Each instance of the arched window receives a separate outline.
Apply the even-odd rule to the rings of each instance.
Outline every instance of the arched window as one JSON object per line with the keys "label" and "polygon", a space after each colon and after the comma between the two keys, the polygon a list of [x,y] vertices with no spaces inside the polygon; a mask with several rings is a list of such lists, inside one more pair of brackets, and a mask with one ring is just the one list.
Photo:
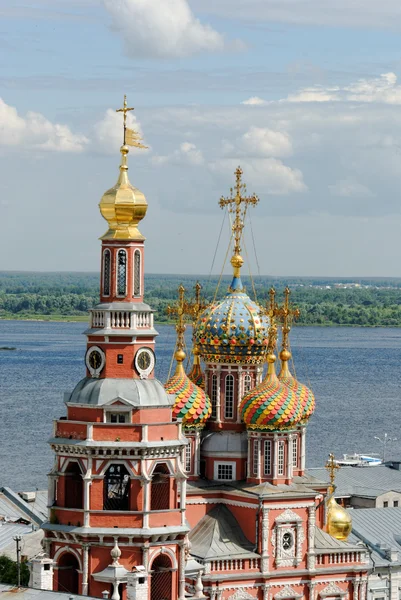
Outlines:
{"label": "arched window", "polygon": [[225,418],[233,419],[234,415],[234,376],[230,374],[226,376],[225,385]]}
{"label": "arched window", "polygon": [[151,488],[151,510],[165,510],[170,508],[170,473],[166,465],[160,464],[162,465],[157,465],[153,473]]}
{"label": "arched window", "polygon": [[109,249],[105,249],[103,256],[103,296],[110,296],[111,279],[111,254]]}
{"label": "arched window", "polygon": [[251,390],[252,386],[252,379],[250,375],[248,374],[247,373],[244,377],[244,395]]}
{"label": "arched window", "polygon": [[212,377],[211,386],[211,397],[212,411],[211,418],[216,419],[217,413],[217,400],[218,386],[218,382],[217,375],[213,373]]}
{"label": "arched window", "polygon": [[139,250],[136,250],[134,254],[134,284],[133,289],[134,287],[134,296],[140,296],[141,288],[141,254]]}
{"label": "arched window", "polygon": [[125,296],[126,294],[127,265],[127,255],[125,250],[119,249],[117,257],[117,296]]}
{"label": "arched window", "polygon": [[294,468],[296,468],[298,464],[298,441],[296,437],[292,439],[292,463]]}
{"label": "arched window", "polygon": [[112,464],[105,473],[104,482],[104,499],[103,510],[115,510],[124,511],[129,510],[130,490],[130,476],[125,466],[121,464]]}
{"label": "arched window", "polygon": [[155,558],[152,564],[151,571],[151,580],[150,585],[151,591],[150,596],[151,600],[172,600],[172,566],[170,558],[163,553]]}
{"label": "arched window", "polygon": [[77,558],[71,553],[66,552],[62,554],[58,562],[58,591],[67,592],[74,594],[79,594],[79,578],[78,574],[79,568],[79,564]]}
{"label": "arched window", "polygon": [[71,462],[68,466],[65,472],[65,501],[64,506],[67,508],[74,508],[83,509],[83,482],[81,470],[77,462]]}
{"label": "arched window", "polygon": [[264,475],[270,475],[271,473],[271,440],[266,440],[264,443]]}

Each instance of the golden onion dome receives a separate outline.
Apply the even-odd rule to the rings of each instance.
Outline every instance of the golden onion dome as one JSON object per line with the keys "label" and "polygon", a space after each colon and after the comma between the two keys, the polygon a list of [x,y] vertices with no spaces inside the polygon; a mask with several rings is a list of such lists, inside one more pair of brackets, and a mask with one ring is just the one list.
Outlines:
{"label": "golden onion dome", "polygon": [[[352,530],[352,520],[350,514],[343,507],[338,504],[332,494],[327,503],[327,532],[336,539],[342,541],[346,541]],[[333,494],[334,490],[330,486],[329,493]]]}
{"label": "golden onion dome", "polygon": [[101,239],[133,240],[137,241],[145,239],[138,229],[139,222],[145,217],[148,205],[145,197],[143,193],[131,184],[128,178],[128,172],[127,157],[129,150],[128,145],[123,145],[120,150],[122,155],[122,159],[120,167],[120,174],[117,183],[112,188],[105,192],[99,204],[100,210],[102,215],[108,223],[109,227],[108,231],[103,235]]}
{"label": "golden onion dome", "polygon": [[198,429],[203,428],[212,411],[211,402],[205,391],[191,381],[184,371],[183,362],[185,358],[185,352],[182,350],[177,350],[175,356],[177,363],[175,374],[168,380],[164,386],[167,392],[175,396],[175,402],[173,408],[173,417],[182,419],[183,426],[187,428]]}
{"label": "golden onion dome", "polygon": [[294,428],[299,423],[301,414],[300,405],[300,400],[298,396],[290,387],[283,384],[277,377],[274,365],[276,358],[274,354],[270,353],[267,357],[268,365],[267,375],[263,381],[244,396],[240,405],[240,413],[243,421],[248,429],[261,430],[286,430]]}
{"label": "golden onion dome", "polygon": [[299,399],[299,411],[300,409],[299,422],[305,422],[312,415],[315,409],[315,398],[313,392],[305,385],[294,378],[289,369],[288,362],[291,358],[291,353],[288,349],[284,349],[280,352],[281,368],[278,378],[282,383],[293,390],[297,395]]}

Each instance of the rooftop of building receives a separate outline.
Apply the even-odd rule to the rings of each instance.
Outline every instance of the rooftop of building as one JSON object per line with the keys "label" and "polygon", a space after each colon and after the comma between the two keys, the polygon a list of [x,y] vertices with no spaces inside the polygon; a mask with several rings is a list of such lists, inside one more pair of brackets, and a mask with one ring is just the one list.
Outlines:
{"label": "rooftop of building", "polygon": [[363,542],[368,545],[372,562],[374,567],[387,567],[391,565],[397,565],[401,566],[401,512],[400,508],[368,508],[370,509],[352,510],[352,532],[348,541],[351,543]]}
{"label": "rooftop of building", "polygon": [[[335,494],[336,498],[342,497],[357,496],[369,498],[375,498],[386,492],[391,491],[401,492],[401,471],[394,467],[398,463],[388,463],[384,465],[358,467],[348,466],[341,467],[337,472],[335,482],[336,487]],[[329,484],[329,475],[325,467],[320,468],[312,468],[307,470],[308,475]]]}
{"label": "rooftop of building", "polygon": [[34,599],[41,600],[66,600],[84,598],[87,600],[97,600],[93,597],[87,596],[83,596],[75,594],[49,591],[27,588],[16,588],[16,587],[4,584],[0,584],[0,594],[2,600],[8,598],[23,600],[30,600]]}

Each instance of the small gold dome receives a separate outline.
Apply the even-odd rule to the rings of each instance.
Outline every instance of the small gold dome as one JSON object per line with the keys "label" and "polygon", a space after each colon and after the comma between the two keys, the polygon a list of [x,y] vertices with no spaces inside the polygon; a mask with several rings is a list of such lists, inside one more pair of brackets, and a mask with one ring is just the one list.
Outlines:
{"label": "small gold dome", "polygon": [[178,349],[175,353],[175,358],[178,363],[182,363],[185,360],[186,356],[185,352],[181,349]]}
{"label": "small gold dome", "polygon": [[101,239],[140,240],[145,240],[144,236],[139,232],[138,227],[139,222],[145,217],[148,205],[144,194],[130,183],[128,176],[127,155],[129,151],[128,146],[124,145],[120,149],[122,156],[119,178],[115,186],[105,192],[99,204],[100,210],[102,215],[108,223],[109,229]]}
{"label": "small gold dome", "polygon": [[286,349],[283,349],[280,353],[280,359],[285,362],[289,361],[290,360],[292,356],[290,351]]}
{"label": "small gold dome", "polygon": [[337,503],[333,496],[332,496],[327,504],[327,532],[336,539],[342,541],[346,541],[352,530],[352,521],[351,517],[347,511]]}

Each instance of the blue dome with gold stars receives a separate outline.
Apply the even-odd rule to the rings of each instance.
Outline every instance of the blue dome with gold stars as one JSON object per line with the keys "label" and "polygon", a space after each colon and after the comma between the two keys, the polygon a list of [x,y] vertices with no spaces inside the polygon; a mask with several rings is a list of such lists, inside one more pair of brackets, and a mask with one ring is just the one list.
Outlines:
{"label": "blue dome with gold stars", "polygon": [[234,276],[229,292],[223,301],[210,305],[204,312],[199,315],[194,331],[194,340],[199,350],[200,354],[206,362],[214,362],[244,364],[256,364],[264,362],[268,344],[268,318],[264,315],[261,307],[255,302],[251,300],[244,290],[239,276]]}

